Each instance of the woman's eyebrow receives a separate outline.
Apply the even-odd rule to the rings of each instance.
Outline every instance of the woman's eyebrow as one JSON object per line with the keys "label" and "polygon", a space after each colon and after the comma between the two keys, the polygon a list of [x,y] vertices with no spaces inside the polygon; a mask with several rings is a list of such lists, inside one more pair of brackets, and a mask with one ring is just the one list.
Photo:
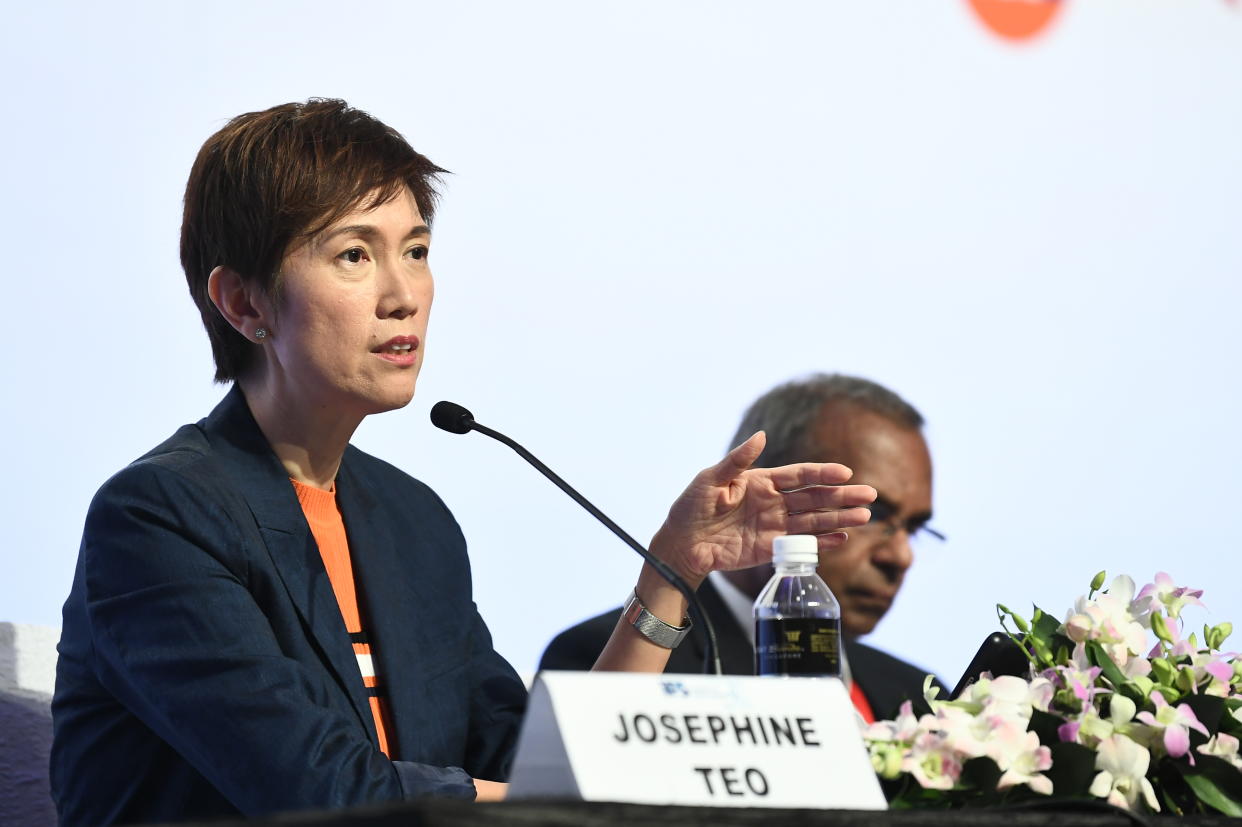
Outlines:
{"label": "woman's eyebrow", "polygon": [[339,227],[324,233],[319,239],[319,243],[326,243],[340,236],[348,235],[369,238],[377,234],[377,229],[371,225],[348,225]]}
{"label": "woman's eyebrow", "polygon": [[[367,239],[373,238],[381,233],[374,225],[359,224],[361,225],[349,225],[337,228],[325,233],[319,240],[320,244],[329,242],[333,239],[343,235],[354,236]],[[430,228],[425,224],[417,224],[404,236],[404,239],[430,235]]]}

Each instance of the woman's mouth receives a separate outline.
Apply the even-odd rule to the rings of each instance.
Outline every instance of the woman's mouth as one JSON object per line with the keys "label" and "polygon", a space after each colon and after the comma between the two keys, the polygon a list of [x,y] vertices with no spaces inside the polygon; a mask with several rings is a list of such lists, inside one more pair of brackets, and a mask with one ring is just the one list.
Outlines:
{"label": "woman's mouth", "polygon": [[372,351],[382,359],[398,366],[410,366],[416,362],[419,339],[415,336],[399,336],[391,339]]}

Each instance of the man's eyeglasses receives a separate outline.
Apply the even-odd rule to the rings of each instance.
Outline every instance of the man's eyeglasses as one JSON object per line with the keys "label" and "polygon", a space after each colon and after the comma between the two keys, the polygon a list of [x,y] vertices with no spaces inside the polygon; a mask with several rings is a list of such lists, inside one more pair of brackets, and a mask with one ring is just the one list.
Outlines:
{"label": "man's eyeglasses", "polygon": [[926,524],[927,518],[916,516],[903,523],[896,521],[897,507],[882,497],[878,497],[872,504],[863,506],[871,512],[870,521],[865,525],[853,530],[883,530],[885,538],[893,536],[899,531],[905,531],[912,541],[927,536],[934,538],[939,541],[945,541],[947,536]]}

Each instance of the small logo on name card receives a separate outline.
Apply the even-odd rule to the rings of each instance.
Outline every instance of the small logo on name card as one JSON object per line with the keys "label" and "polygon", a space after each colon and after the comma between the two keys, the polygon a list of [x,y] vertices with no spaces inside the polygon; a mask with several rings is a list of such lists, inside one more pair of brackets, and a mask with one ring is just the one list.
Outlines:
{"label": "small logo on name card", "polygon": [[736,682],[711,680],[705,681],[661,680],[659,684],[662,694],[667,697],[690,698],[700,701],[710,699],[720,701],[736,701],[739,696]]}

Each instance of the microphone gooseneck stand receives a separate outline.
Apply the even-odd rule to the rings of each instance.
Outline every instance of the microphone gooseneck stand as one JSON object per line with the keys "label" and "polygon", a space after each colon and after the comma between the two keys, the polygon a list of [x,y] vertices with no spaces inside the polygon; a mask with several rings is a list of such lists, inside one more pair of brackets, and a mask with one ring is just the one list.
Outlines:
{"label": "microphone gooseneck stand", "polygon": [[667,565],[653,555],[612,520],[520,444],[503,434],[476,422],[470,412],[464,407],[448,401],[440,401],[431,409],[431,420],[437,427],[455,434],[464,434],[474,430],[507,445],[609,529],[638,554],[687,599],[693,621],[703,629],[706,641],[704,660],[704,672],[720,675],[722,670],[714,627],[700,603],[694,590]]}

